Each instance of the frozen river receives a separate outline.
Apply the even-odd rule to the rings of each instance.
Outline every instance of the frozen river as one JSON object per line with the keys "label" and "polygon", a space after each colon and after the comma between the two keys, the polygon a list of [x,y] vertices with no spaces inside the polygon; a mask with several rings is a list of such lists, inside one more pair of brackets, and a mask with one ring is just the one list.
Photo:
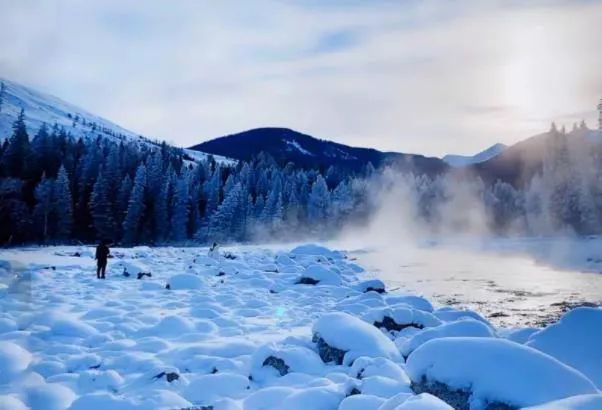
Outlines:
{"label": "frozen river", "polygon": [[388,288],[400,288],[405,291],[420,294],[443,305],[453,305],[475,310],[486,316],[497,325],[507,326],[522,325],[540,326],[559,315],[568,304],[585,302],[599,304],[602,300],[602,258],[598,257],[602,248],[600,241],[596,240],[563,242],[561,247],[557,241],[500,241],[477,245],[455,244],[415,247],[404,246],[383,248],[371,251],[353,253],[359,263],[387,283]]}

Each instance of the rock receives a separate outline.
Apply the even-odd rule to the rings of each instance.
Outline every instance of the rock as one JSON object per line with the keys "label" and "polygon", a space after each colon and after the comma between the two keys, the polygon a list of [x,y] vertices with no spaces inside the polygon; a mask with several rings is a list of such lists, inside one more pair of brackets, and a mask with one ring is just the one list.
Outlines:
{"label": "rock", "polygon": [[281,376],[283,376],[289,373],[289,367],[284,361],[284,360],[277,358],[273,356],[268,356],[270,357],[266,358],[262,365],[263,366],[270,366],[275,368],[279,372]]}
{"label": "rock", "polygon": [[314,334],[311,341],[317,344],[318,352],[321,359],[326,363],[333,362],[338,365],[343,364],[343,360],[346,353],[347,352],[330,346],[318,335]]}
{"label": "rock", "polygon": [[316,280],[312,278],[305,277],[301,277],[296,283],[297,284],[316,285],[321,281],[317,280]]}
{"label": "rock", "polygon": [[409,327],[413,327],[419,329],[425,328],[420,324],[412,323],[408,323],[400,324],[396,322],[390,316],[385,316],[382,321],[374,321],[373,325],[378,328],[383,328],[389,331],[400,331],[404,329]]}
{"label": "rock", "polygon": [[174,372],[162,372],[153,377],[155,379],[159,379],[165,377],[168,382],[170,383],[175,380],[177,380],[181,377],[180,376],[178,373]]}

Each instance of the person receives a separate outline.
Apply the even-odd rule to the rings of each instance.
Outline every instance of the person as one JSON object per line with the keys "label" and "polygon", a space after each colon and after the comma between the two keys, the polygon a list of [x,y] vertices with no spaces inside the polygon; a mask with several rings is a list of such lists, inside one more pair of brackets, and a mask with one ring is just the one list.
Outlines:
{"label": "person", "polygon": [[110,252],[108,245],[106,241],[102,240],[96,249],[96,254],[95,258],[97,261],[97,279],[105,279],[105,274],[107,263],[108,256]]}
{"label": "person", "polygon": [[208,256],[215,259],[219,259],[219,248],[217,243],[215,241],[212,246],[210,248],[208,254]]}

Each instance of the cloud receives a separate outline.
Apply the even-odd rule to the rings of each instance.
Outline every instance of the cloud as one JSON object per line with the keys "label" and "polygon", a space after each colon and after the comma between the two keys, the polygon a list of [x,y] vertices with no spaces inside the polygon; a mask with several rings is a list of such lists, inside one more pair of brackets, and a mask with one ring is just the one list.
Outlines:
{"label": "cloud", "polygon": [[271,0],[218,2],[189,0],[173,2],[150,0],[87,2],[79,0],[0,0],[7,24],[0,25],[0,75],[38,87],[142,134],[168,139],[186,147],[209,138],[259,126],[287,126],[321,137],[361,146],[434,155],[475,152],[496,142],[512,143],[548,128],[550,120],[561,120],[569,113],[582,112],[593,126],[596,104],[602,92],[602,26],[602,3],[589,1],[535,0],[528,2],[488,0],[359,1]]}

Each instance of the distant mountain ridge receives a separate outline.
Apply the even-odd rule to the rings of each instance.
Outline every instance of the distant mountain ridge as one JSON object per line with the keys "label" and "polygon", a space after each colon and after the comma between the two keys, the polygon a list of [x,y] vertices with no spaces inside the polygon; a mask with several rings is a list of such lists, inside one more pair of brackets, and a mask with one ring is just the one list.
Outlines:
{"label": "distant mountain ridge", "polygon": [[495,157],[505,151],[508,147],[506,144],[498,143],[472,156],[457,155],[449,154],[443,157],[442,160],[451,166],[456,167],[463,167],[479,163],[484,162]]}
{"label": "distant mountain ridge", "polygon": [[352,147],[342,144],[317,138],[286,128],[267,127],[254,129],[218,138],[198,144],[188,148],[240,160],[249,160],[262,152],[270,155],[278,162],[282,163],[291,162],[299,166],[309,168],[313,167],[324,168],[331,166],[337,166],[347,169],[358,170],[370,163],[375,167],[390,164],[399,168],[429,175],[436,175],[446,171],[449,167],[440,159],[427,157],[420,155],[391,152],[382,152],[375,149]]}

